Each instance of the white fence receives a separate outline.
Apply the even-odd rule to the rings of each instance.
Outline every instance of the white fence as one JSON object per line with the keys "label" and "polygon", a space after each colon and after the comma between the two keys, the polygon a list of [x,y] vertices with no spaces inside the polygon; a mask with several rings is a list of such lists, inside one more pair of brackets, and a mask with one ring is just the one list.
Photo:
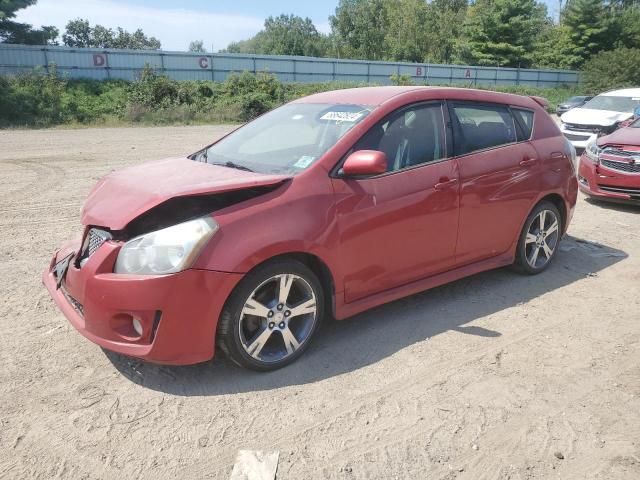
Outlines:
{"label": "white fence", "polygon": [[134,80],[146,64],[176,80],[203,80],[224,81],[230,73],[246,71],[253,72],[268,71],[284,82],[323,82],[336,80],[382,84],[390,84],[390,75],[409,75],[415,83],[439,85],[521,85],[547,87],[579,84],[580,72],[564,70],[548,70],[391,62],[366,61],[307,57],[236,54],[206,54],[147,50],[87,49],[60,47],[0,44],[0,75],[12,75],[30,71],[37,67],[46,70],[51,64],[55,64],[58,72],[71,78],[116,79]]}

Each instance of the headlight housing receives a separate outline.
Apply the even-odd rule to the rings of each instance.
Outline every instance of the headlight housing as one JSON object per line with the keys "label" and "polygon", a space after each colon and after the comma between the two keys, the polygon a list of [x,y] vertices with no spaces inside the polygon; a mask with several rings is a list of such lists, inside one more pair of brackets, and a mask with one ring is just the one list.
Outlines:
{"label": "headlight housing", "polygon": [[598,164],[599,162],[599,155],[602,149],[600,149],[597,145],[596,141],[594,140],[587,145],[585,149],[585,153],[586,155],[593,163]]}
{"label": "headlight housing", "polygon": [[178,272],[190,267],[203,247],[219,228],[217,223],[210,217],[202,217],[159,230],[138,236],[126,242],[120,250],[113,272],[123,274],[158,275]]}

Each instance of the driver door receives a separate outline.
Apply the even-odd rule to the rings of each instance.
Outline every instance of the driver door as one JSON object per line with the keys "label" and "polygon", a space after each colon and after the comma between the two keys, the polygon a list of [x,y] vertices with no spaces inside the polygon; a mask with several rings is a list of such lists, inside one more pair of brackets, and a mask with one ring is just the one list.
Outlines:
{"label": "driver door", "polygon": [[451,269],[454,265],[458,225],[459,179],[456,159],[448,158],[443,104],[431,102],[406,107],[396,111],[366,133],[353,150],[377,150],[385,152],[388,160],[387,173],[367,178],[333,178],[336,201],[336,213],[340,237],[340,255],[343,268],[346,303]]}

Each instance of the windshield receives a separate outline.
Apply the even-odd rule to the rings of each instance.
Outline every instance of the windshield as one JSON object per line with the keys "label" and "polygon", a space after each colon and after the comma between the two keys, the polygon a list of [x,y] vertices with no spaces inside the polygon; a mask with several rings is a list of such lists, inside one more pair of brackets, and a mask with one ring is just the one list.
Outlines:
{"label": "windshield", "polygon": [[309,167],[354,126],[365,118],[370,112],[372,108],[359,105],[343,105],[294,103],[283,106],[268,113],[249,123],[212,146],[206,152],[206,161],[211,164],[221,164],[263,173],[276,173],[295,174]]}
{"label": "windshield", "polygon": [[585,104],[582,108],[620,112],[626,112],[630,113],[634,111],[634,108],[640,104],[640,97],[624,97],[601,95],[594,98]]}
{"label": "windshield", "polygon": [[576,103],[584,101],[586,97],[582,96],[573,96],[575,97],[571,97],[564,103]]}

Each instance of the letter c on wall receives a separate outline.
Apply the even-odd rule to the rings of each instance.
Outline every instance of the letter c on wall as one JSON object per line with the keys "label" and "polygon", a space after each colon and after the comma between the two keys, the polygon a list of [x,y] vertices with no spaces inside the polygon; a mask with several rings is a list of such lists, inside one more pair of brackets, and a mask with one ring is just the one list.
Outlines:
{"label": "letter c on wall", "polygon": [[105,56],[101,54],[94,54],[93,57],[93,65],[97,67],[100,67],[105,66],[106,61],[105,60]]}
{"label": "letter c on wall", "polygon": [[209,66],[208,58],[206,57],[200,57],[198,61],[200,68],[205,69],[207,69]]}

